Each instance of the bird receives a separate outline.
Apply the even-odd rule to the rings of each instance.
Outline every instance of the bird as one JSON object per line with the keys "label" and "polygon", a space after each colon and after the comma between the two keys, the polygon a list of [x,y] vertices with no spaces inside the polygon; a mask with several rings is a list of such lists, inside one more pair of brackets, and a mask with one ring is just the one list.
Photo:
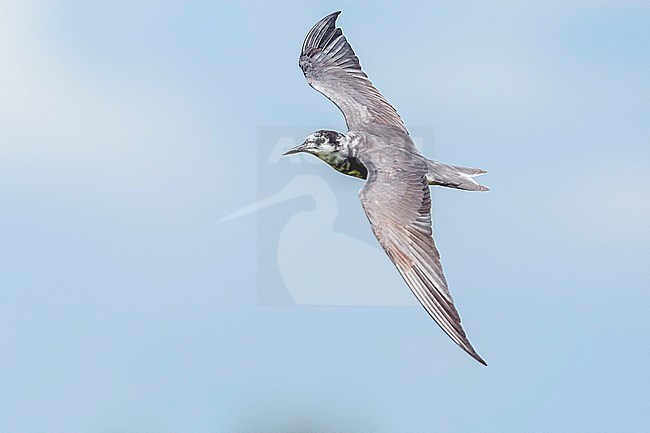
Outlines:
{"label": "bird", "polygon": [[417,299],[431,317],[454,342],[478,362],[487,366],[486,362],[474,349],[467,337],[444,275],[439,252],[435,244],[432,231],[430,186],[440,186],[471,191],[487,191],[488,188],[476,182],[474,177],[484,174],[486,170],[451,165],[431,160],[423,156],[415,146],[401,118],[395,109],[379,92],[362,69],[359,60],[341,29],[335,24],[341,11],[336,11],[324,17],[313,26],[304,39],[299,59],[299,65],[309,85],[334,103],[344,116],[348,131],[344,133],[330,130],[319,130],[307,136],[303,143],[286,151],[283,156],[301,153],[314,155],[340,173],[365,180],[359,194],[361,204],[377,240]]}

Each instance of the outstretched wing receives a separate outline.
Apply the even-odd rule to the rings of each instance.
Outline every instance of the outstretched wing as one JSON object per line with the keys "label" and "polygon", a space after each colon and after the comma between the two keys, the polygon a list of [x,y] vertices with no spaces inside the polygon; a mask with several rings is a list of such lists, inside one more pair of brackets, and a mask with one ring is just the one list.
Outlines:
{"label": "outstretched wing", "polygon": [[455,307],[443,272],[439,253],[432,238],[430,193],[425,175],[427,170],[422,162],[414,160],[384,170],[364,161],[368,169],[368,178],[360,193],[361,202],[377,239],[419,301],[430,315],[454,342],[482,364],[487,365],[472,347],[461,325],[461,319]]}
{"label": "outstretched wing", "polygon": [[357,57],[340,29],[336,27],[336,20],[341,11],[331,14],[320,20],[308,33],[303,44],[299,64],[309,84],[337,105],[344,115],[349,130],[358,130],[371,123],[389,125],[407,133],[403,123],[397,112],[385,99],[372,84],[362,70]]}

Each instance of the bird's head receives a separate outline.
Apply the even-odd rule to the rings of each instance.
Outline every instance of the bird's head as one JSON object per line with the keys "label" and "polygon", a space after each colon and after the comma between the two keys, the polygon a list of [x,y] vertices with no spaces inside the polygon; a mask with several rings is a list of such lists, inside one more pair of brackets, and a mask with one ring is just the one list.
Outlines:
{"label": "bird's head", "polygon": [[310,153],[320,158],[327,157],[340,152],[344,150],[345,146],[343,144],[344,135],[335,131],[323,130],[319,130],[307,136],[302,144],[287,151],[282,155],[289,155],[299,153],[301,152]]}

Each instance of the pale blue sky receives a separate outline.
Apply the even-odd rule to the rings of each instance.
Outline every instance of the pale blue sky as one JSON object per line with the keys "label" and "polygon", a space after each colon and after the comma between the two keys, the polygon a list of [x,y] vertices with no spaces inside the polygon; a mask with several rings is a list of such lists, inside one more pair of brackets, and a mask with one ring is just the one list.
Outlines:
{"label": "pale blue sky", "polygon": [[[9,433],[354,431],[359,432],[639,432],[649,425],[650,202],[650,8],[646,2],[513,2],[339,3],[75,2],[0,2],[0,431]],[[266,270],[277,258],[257,253],[266,223],[314,206],[306,198],[220,224],[214,222],[266,195],[265,186],[288,184],[304,167],[283,160],[273,167],[260,168],[271,151],[260,132],[284,129],[301,137],[318,128],[344,129],[343,118],[334,106],[307,86],[296,62],[305,32],[321,17],[341,8],[340,23],[369,75],[410,126],[436,131],[427,154],[448,163],[483,167],[490,172],[481,180],[493,190],[485,194],[435,189],[436,237],[450,285],[472,343],[491,366],[484,368],[454,346],[420,307],[258,305],[259,295],[272,282]],[[308,164],[308,171],[325,180],[340,200],[336,229],[370,243],[372,236],[356,197],[360,182],[338,175],[324,165]],[[314,259],[330,264],[337,258],[313,250]]]}

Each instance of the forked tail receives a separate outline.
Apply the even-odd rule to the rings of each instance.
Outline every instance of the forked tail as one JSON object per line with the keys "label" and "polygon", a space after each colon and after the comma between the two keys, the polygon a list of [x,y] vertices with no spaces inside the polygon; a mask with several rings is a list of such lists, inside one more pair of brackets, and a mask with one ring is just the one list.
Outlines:
{"label": "forked tail", "polygon": [[473,178],[486,173],[486,171],[481,169],[456,166],[445,164],[431,160],[427,160],[429,170],[427,175],[427,179],[430,185],[437,185],[452,188],[473,191],[488,191],[489,188],[477,183]]}

